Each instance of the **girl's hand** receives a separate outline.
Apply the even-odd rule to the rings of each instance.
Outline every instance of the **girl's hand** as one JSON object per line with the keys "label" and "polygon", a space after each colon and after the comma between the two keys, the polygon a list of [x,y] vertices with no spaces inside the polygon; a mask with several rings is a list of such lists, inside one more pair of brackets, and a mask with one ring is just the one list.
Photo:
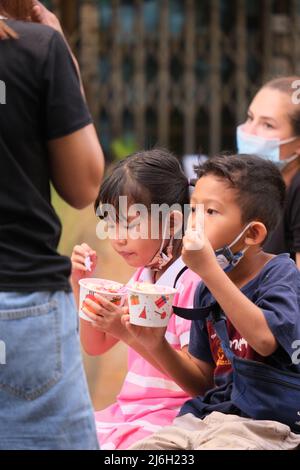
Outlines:
{"label": "girl's hand", "polygon": [[85,243],[75,246],[72,253],[71,257],[72,267],[72,281],[77,284],[80,279],[88,277],[92,277],[96,267],[97,263],[97,256],[96,252]]}
{"label": "girl's hand", "polygon": [[60,23],[56,15],[51,12],[42,4],[37,0],[33,0],[33,7],[31,13],[31,20],[34,22],[49,26],[59,32],[64,36],[64,34]]}
{"label": "girl's hand", "polygon": [[17,33],[4,22],[5,21],[0,20],[0,40],[7,39],[16,39],[19,37]]}
{"label": "girl's hand", "polygon": [[123,316],[121,321],[125,326],[131,337],[142,346],[150,352],[153,352],[161,346],[164,341],[167,327],[162,327],[158,328],[139,326],[130,324],[130,318],[129,314]]}
{"label": "girl's hand", "polygon": [[116,338],[127,342],[128,336],[129,336],[126,328],[121,321],[122,316],[128,313],[128,307],[121,307],[117,306],[97,293],[96,295],[86,298],[82,310],[93,322],[92,326],[102,332],[108,333]]}

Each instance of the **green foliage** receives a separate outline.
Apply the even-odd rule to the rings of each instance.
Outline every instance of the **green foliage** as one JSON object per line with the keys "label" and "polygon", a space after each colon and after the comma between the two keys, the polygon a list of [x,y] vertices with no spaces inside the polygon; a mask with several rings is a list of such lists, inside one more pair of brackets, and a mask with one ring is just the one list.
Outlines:
{"label": "green foliage", "polygon": [[133,136],[124,136],[114,140],[111,145],[111,148],[113,156],[115,160],[119,161],[123,159],[127,156],[131,154],[136,152],[138,149],[137,144]]}

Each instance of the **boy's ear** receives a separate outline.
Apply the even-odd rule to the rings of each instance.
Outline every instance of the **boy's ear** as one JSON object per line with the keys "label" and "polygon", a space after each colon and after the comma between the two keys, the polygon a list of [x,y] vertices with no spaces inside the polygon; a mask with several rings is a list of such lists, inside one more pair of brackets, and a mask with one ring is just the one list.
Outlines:
{"label": "boy's ear", "polygon": [[175,210],[171,212],[170,217],[170,236],[172,236],[176,239],[176,235],[180,233],[180,235],[182,235],[183,225],[183,215],[181,211],[179,211]]}
{"label": "boy's ear", "polygon": [[245,242],[245,244],[249,246],[253,246],[262,245],[267,237],[268,233],[266,227],[263,223],[258,221],[254,221],[249,228],[246,233]]}

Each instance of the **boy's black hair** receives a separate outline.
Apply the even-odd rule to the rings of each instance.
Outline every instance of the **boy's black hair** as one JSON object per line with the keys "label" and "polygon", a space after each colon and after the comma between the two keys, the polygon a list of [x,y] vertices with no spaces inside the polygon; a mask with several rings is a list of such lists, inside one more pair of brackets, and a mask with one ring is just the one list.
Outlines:
{"label": "boy's black hair", "polygon": [[282,216],[285,199],[285,184],[278,168],[271,162],[257,156],[240,154],[241,155],[220,155],[209,159],[202,165],[196,168],[198,178],[211,174],[215,175],[226,181],[230,186],[236,190],[237,194],[236,200],[241,210],[242,221],[245,225],[253,220],[260,221],[265,225],[269,235],[277,226]]}
{"label": "boy's black hair", "polygon": [[178,159],[171,153],[164,149],[157,148],[147,151],[141,151],[131,155],[116,165],[109,176],[107,176],[102,185],[98,196],[95,202],[95,212],[100,203],[113,205],[118,213],[119,203],[119,196],[128,196],[128,204],[142,203],[148,208],[153,204],[166,204],[171,207],[174,204],[179,204],[184,210],[184,205],[189,203],[189,183],[182,169]]}

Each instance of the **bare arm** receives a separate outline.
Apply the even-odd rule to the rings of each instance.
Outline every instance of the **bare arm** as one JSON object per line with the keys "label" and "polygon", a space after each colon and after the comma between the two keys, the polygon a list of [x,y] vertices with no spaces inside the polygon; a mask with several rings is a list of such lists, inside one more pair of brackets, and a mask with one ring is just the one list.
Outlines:
{"label": "bare arm", "polygon": [[119,342],[120,340],[98,329],[90,322],[80,318],[80,335],[81,343],[86,353],[93,356],[101,355],[110,350],[113,346]]}
{"label": "bare arm", "polygon": [[296,263],[299,270],[300,268],[300,253],[296,253]]}
{"label": "bare arm", "polygon": [[85,350],[90,354],[95,355],[100,355],[107,351],[116,344],[116,342],[121,341],[133,349],[152,365],[162,372],[164,372],[159,363],[144,346],[133,337],[128,330],[122,320],[123,315],[128,313],[128,308],[115,305],[108,300],[98,294],[94,294],[94,300],[87,298],[84,303],[83,311],[94,323],[82,321],[84,329],[82,332],[81,337]]}
{"label": "bare arm", "polygon": [[197,395],[203,393],[212,386],[213,370],[213,365],[211,365],[192,357],[187,350],[187,346],[180,351],[173,349],[164,337],[165,329],[137,327],[129,324],[128,307],[122,308],[113,304],[98,294],[94,294],[95,300],[90,299],[86,299],[83,311],[94,323],[82,320],[81,323],[81,340],[84,348],[87,353],[93,355],[101,355],[110,349],[120,340],[132,348],[154,367],[171,378],[184,390],[190,395]]}
{"label": "bare arm", "polygon": [[248,299],[233,283],[219,266],[208,276],[202,278],[212,294],[234,326],[247,341],[253,349],[263,356],[267,357],[274,353],[278,346],[278,344],[272,332],[269,327],[266,319],[261,309]]}
{"label": "bare arm", "polygon": [[[76,245],[73,249],[71,257],[72,265],[72,269],[71,282],[73,291],[77,306],[79,310],[79,298],[80,290],[79,281],[84,278],[93,277],[97,264],[98,259],[96,251],[91,248],[88,244],[83,243],[80,245]],[[93,323],[80,318],[80,337],[82,345],[87,354],[92,356],[101,355],[112,348],[119,340],[111,335],[97,329]],[[90,259],[90,269],[88,272],[85,262],[87,255]]]}
{"label": "bare arm", "polygon": [[[212,295],[218,302],[227,317],[231,322],[242,337],[243,336],[252,348],[261,355],[267,357],[274,353],[278,346],[276,339],[271,330],[264,315],[262,310],[244,295],[241,291],[230,279],[220,266],[218,265],[216,257],[211,245],[203,233],[203,246],[201,250],[188,250],[183,247],[182,258],[186,265],[200,276]],[[186,234],[184,238],[184,247],[190,240],[190,235]]]}
{"label": "bare arm", "polygon": [[95,200],[98,194],[104,171],[104,159],[103,154],[94,126],[91,124],[67,136],[60,138],[48,141],[48,149],[50,157],[50,165],[53,184],[59,195],[72,206],[78,209],[84,208]]}
{"label": "bare arm", "polygon": [[159,359],[160,365],[164,372],[170,376],[174,381],[176,383],[191,396],[196,396],[205,394],[205,392],[213,387],[213,377],[214,365],[200,360],[189,354],[187,346],[180,351],[178,351],[171,347],[165,338],[158,349],[152,350],[152,354]]}
{"label": "bare arm", "polygon": [[166,328],[148,328],[129,324],[129,315],[124,315],[122,321],[126,326],[132,337],[135,338],[135,342],[141,346],[147,351],[147,354],[152,356],[152,361],[159,363],[159,369],[166,374],[180,387],[192,396],[196,396],[202,394],[213,386],[213,377],[214,365],[200,360],[192,356],[188,351],[187,345],[179,351],[174,349],[168,342],[165,337],[165,332]]}
{"label": "bare arm", "polygon": [[[136,341],[134,337],[130,335],[128,330],[121,320],[124,312],[128,310],[117,306],[101,296],[95,294],[94,300],[87,298],[84,303],[83,312],[93,321],[91,322],[81,319],[80,326],[80,334],[83,347],[86,352],[91,355],[101,355],[108,351],[120,340],[132,348],[146,360],[156,368],[162,372],[164,372],[159,363],[140,342]],[[93,275],[97,264],[97,253],[88,245],[84,243],[74,247],[71,258],[72,264],[72,286],[78,308],[79,306],[79,280]],[[85,257],[90,256],[91,266],[91,271],[87,272],[85,264]]]}

